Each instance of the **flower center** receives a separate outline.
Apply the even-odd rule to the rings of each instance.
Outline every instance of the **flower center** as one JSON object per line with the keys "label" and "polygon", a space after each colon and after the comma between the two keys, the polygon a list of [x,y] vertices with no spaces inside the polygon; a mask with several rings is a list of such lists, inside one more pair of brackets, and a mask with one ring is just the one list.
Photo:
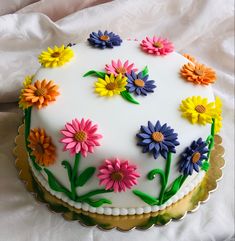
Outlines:
{"label": "flower center", "polygon": [[157,48],[162,48],[163,46],[164,45],[160,42],[156,42],[152,45]]}
{"label": "flower center", "polygon": [[195,110],[199,113],[205,113],[206,109],[206,107],[202,105],[197,105],[195,108]]}
{"label": "flower center", "polygon": [[103,35],[99,37],[101,39],[99,40],[108,41],[110,39],[108,35]]}
{"label": "flower center", "polygon": [[145,86],[145,82],[141,79],[136,79],[135,81],[134,79],[134,84],[138,87],[144,87]]}
{"label": "flower center", "polygon": [[193,163],[197,163],[200,159],[201,158],[201,154],[199,152],[195,152],[192,156],[191,160]]}
{"label": "flower center", "polygon": [[55,52],[51,54],[51,57],[56,58],[60,56],[60,52]]}
{"label": "flower center", "polygon": [[116,72],[118,73],[125,74],[126,73],[126,69],[123,67],[118,67],[120,68],[116,68]]}
{"label": "flower center", "polygon": [[199,76],[202,76],[204,73],[204,71],[200,69],[195,69],[194,73]]}
{"label": "flower center", "polygon": [[45,153],[44,152],[44,149],[42,144],[40,143],[38,143],[35,147],[35,151],[41,154]]}
{"label": "flower center", "polygon": [[87,138],[87,133],[84,131],[79,131],[75,133],[74,137],[78,142],[82,142],[86,140]]}
{"label": "flower center", "polygon": [[106,85],[106,89],[109,90],[114,90],[116,88],[116,84],[114,83],[109,83]]}
{"label": "flower center", "polygon": [[164,139],[164,137],[162,133],[160,132],[153,132],[152,135],[152,139],[156,142],[162,142]]}
{"label": "flower center", "polygon": [[36,90],[35,93],[36,96],[45,96],[47,94],[47,90],[44,88],[40,88]]}
{"label": "flower center", "polygon": [[111,175],[112,180],[117,181],[121,181],[122,180],[124,176],[122,172],[118,171],[117,172],[113,172]]}

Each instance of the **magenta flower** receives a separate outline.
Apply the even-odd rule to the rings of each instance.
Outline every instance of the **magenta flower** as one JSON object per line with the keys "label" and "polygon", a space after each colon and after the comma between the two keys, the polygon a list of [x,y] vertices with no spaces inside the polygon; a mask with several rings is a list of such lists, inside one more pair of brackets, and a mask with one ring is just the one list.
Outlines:
{"label": "magenta flower", "polygon": [[96,146],[100,146],[99,139],[101,139],[102,135],[96,133],[98,127],[97,125],[93,125],[91,120],[86,120],[86,122],[83,118],[81,121],[75,119],[70,123],[65,124],[65,129],[64,129],[60,131],[64,136],[60,141],[60,142],[65,144],[64,149],[64,151],[70,150],[71,155],[74,155],[80,152],[81,152],[82,156],[86,157],[88,152],[93,154],[94,150],[95,145]]}
{"label": "magenta flower", "polygon": [[157,55],[157,56],[162,55],[166,55],[174,50],[174,47],[172,43],[166,39],[159,37],[154,36],[153,38],[147,37],[140,43],[141,48],[146,52],[150,54]]}
{"label": "magenta flower", "polygon": [[132,70],[133,71],[135,72],[139,69],[134,68],[134,63],[131,64],[130,65],[128,60],[125,61],[123,65],[121,61],[119,58],[117,62],[116,63],[113,59],[112,62],[112,63],[113,64],[109,65],[106,64],[105,68],[108,74],[114,74],[116,76],[121,73],[123,75],[127,74],[126,73],[130,74]]}
{"label": "magenta flower", "polygon": [[131,165],[126,161],[120,161],[117,157],[116,159],[111,161],[106,159],[104,164],[99,167],[99,174],[97,175],[100,180],[99,184],[105,186],[106,191],[107,190],[114,190],[114,192],[117,192],[126,191],[126,188],[130,189],[133,186],[137,184],[137,178],[141,176],[136,172],[137,167],[135,166],[137,165]]}

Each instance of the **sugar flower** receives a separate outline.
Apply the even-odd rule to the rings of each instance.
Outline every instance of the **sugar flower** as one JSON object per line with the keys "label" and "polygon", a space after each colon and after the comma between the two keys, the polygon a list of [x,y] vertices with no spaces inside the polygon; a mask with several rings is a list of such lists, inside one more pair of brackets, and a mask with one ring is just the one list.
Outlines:
{"label": "sugar flower", "polygon": [[154,158],[157,159],[160,153],[166,160],[167,156],[167,153],[170,152],[174,153],[176,152],[175,147],[180,144],[177,140],[178,138],[178,134],[174,132],[174,129],[173,129],[165,123],[164,125],[161,125],[159,121],[158,120],[154,126],[149,120],[147,126],[141,126],[140,131],[136,136],[140,139],[138,143],[138,145],[143,147],[143,153],[149,152],[153,154]]}
{"label": "sugar flower", "polygon": [[100,78],[99,77],[97,82],[95,82],[95,92],[97,93],[101,96],[111,96],[119,94],[126,89],[125,88],[125,87],[127,83],[127,77],[123,76],[120,74],[115,77],[114,74],[109,75],[105,75],[105,77],[104,79]]}
{"label": "sugar flower", "polygon": [[204,125],[207,123],[212,123],[212,118],[214,118],[216,114],[216,111],[214,107],[215,102],[208,103],[208,102],[207,98],[203,98],[199,96],[191,96],[193,97],[189,97],[182,101],[181,106],[180,104],[180,109],[182,112],[182,116],[186,118],[193,124],[197,123],[199,124]]}
{"label": "sugar flower", "polygon": [[123,161],[117,158],[114,160],[110,160],[106,159],[103,165],[100,166],[99,169],[98,177],[100,180],[99,184],[106,187],[104,188],[107,190],[114,190],[114,192],[119,192],[126,191],[126,189],[131,189],[131,187],[137,184],[137,178],[141,176],[136,171],[137,167],[134,165],[129,164],[127,160]]}
{"label": "sugar flower", "polygon": [[211,84],[209,83],[214,83],[216,79],[216,74],[214,70],[205,66],[205,65],[199,63],[191,64],[193,63],[188,63],[184,65],[183,66],[180,71],[182,77],[186,79],[189,82],[191,82],[195,84],[206,85]]}
{"label": "sugar flower", "polygon": [[28,75],[30,76],[26,76],[23,82],[23,87],[24,87],[22,90],[21,88],[21,93],[19,97],[19,107],[23,109],[29,108],[27,107],[29,106],[26,101],[25,103],[22,98],[22,94],[24,91],[24,88],[26,88],[31,84],[33,79],[34,75]]}
{"label": "sugar flower", "polygon": [[52,50],[49,46],[47,50],[48,51],[42,51],[38,58],[40,63],[45,67],[57,67],[61,66],[70,61],[74,54],[73,50],[68,46],[66,48],[63,44],[61,47],[54,46],[54,47]]}
{"label": "sugar flower", "polygon": [[25,88],[23,90],[21,94],[20,102],[19,104],[23,103],[24,107],[35,106],[39,109],[46,106],[51,102],[56,100],[56,96],[60,95],[59,94],[57,85],[55,85],[53,81],[49,81],[45,80],[41,81],[37,80],[34,84],[30,84]]}
{"label": "sugar flower", "polygon": [[216,97],[215,100],[215,133],[218,133],[222,127],[222,102],[220,98],[218,97]]}
{"label": "sugar flower", "polygon": [[140,45],[143,51],[147,52],[147,53],[159,56],[160,55],[166,55],[170,53],[174,50],[174,47],[172,43],[166,39],[161,37],[158,37],[154,36],[153,38],[147,37],[143,40],[142,41]]}
{"label": "sugar flower", "polygon": [[77,119],[73,119],[72,122],[66,124],[64,129],[60,131],[63,136],[63,138],[59,141],[64,144],[64,151],[70,150],[71,155],[75,155],[77,153],[81,153],[83,157],[86,157],[88,152],[93,154],[94,150],[94,147],[99,146],[100,146],[99,140],[102,138],[102,135],[96,133],[98,128],[99,127],[95,124],[94,126],[91,120],[85,120],[82,118],[81,122]]}
{"label": "sugar flower", "polygon": [[119,36],[112,32],[104,31],[104,33],[99,30],[98,33],[94,32],[91,33],[89,38],[87,39],[90,44],[91,45],[95,47],[103,49],[108,48],[112,48],[115,46],[120,46],[122,42],[121,38]]}
{"label": "sugar flower", "polygon": [[132,71],[136,72],[139,69],[134,68],[134,63],[131,64],[130,65],[128,60],[125,61],[123,65],[120,59],[118,59],[116,63],[113,59],[112,62],[112,63],[113,64],[109,65],[106,64],[105,68],[108,74],[114,74],[116,77],[119,73],[120,74],[124,75],[128,73],[129,75],[131,72]]}
{"label": "sugar flower", "polygon": [[131,74],[126,74],[127,78],[128,78],[126,87],[128,91],[128,92],[132,93],[133,92],[138,95],[142,95],[146,96],[149,93],[154,92],[154,90],[156,87],[156,85],[154,85],[155,81],[153,80],[148,80],[148,75],[143,76],[143,72],[139,72],[137,75],[134,71],[131,71]]}
{"label": "sugar flower", "polygon": [[32,129],[31,128],[28,139],[29,143],[28,146],[32,151],[31,155],[35,157],[35,161],[40,165],[44,166],[48,166],[54,163],[56,159],[56,149],[52,142],[51,138],[46,134],[44,129],[36,128]]}
{"label": "sugar flower", "polygon": [[192,56],[188,54],[184,53],[183,56],[189,60],[194,63],[196,63],[196,61],[195,57]]}
{"label": "sugar flower", "polygon": [[206,155],[208,152],[207,143],[203,141],[202,142],[202,138],[200,138],[196,141],[193,141],[191,145],[185,149],[185,150],[181,155],[180,163],[179,167],[179,171],[183,173],[185,175],[192,175],[194,169],[197,172],[199,172],[199,167],[202,166],[202,161],[207,159],[207,155]]}

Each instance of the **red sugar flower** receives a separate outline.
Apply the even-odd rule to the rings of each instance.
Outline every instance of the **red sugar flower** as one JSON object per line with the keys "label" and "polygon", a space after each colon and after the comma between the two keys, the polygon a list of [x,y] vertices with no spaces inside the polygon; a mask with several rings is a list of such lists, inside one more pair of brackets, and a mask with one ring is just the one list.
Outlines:
{"label": "red sugar flower", "polygon": [[94,151],[94,147],[96,146],[100,146],[99,139],[101,139],[102,135],[96,133],[98,126],[92,124],[91,120],[86,120],[82,119],[81,121],[75,119],[70,123],[65,124],[65,129],[61,130],[61,132],[64,136],[60,141],[65,144],[64,149],[64,151],[69,150],[70,150],[71,155],[75,155],[77,153],[81,152],[82,156],[86,157],[88,152],[91,153],[95,152]]}
{"label": "red sugar flower", "polygon": [[161,37],[158,37],[154,36],[153,38],[147,37],[140,43],[141,49],[150,54],[151,54],[159,56],[162,55],[166,55],[174,50],[174,47],[172,43],[166,39]]}
{"label": "red sugar flower", "polygon": [[102,164],[99,168],[98,178],[100,179],[100,185],[104,185],[106,190],[112,190],[113,188],[114,192],[117,192],[126,191],[126,188],[130,189],[133,186],[137,184],[137,178],[141,176],[136,171],[137,168],[136,165],[130,165],[127,160],[125,161],[120,161],[120,160],[116,158],[115,160],[110,160],[106,159],[103,165]]}

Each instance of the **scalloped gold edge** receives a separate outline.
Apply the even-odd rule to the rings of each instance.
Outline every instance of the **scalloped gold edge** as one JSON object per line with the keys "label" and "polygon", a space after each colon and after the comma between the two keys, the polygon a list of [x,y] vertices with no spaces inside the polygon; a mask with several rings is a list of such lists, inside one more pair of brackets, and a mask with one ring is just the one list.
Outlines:
{"label": "scalloped gold edge", "polygon": [[[211,166],[209,170],[206,174],[202,182],[196,187],[191,192],[175,203],[163,210],[146,214],[138,215],[111,216],[87,212],[80,209],[76,209],[70,206],[66,203],[50,194],[37,180],[33,175],[28,164],[28,155],[25,149],[23,138],[24,134],[24,125],[21,125],[18,129],[18,134],[15,139],[15,147],[12,151],[16,157],[15,164],[18,171],[18,175],[25,185],[26,189],[32,194],[38,202],[45,204],[50,211],[61,214],[67,221],[77,220],[82,226],[95,226],[100,229],[105,231],[115,229],[119,231],[129,231],[135,229],[142,230],[146,230],[154,226],[168,225],[172,221],[182,220],[187,214],[198,210],[201,205],[209,200],[210,194],[216,190],[218,186],[217,182],[222,179],[222,169],[225,164],[223,157],[224,153],[224,149],[222,145],[222,138],[218,135],[215,136],[215,146],[211,153],[211,157],[210,162]],[[38,188],[43,195],[43,198],[35,188],[35,182]],[[68,209],[65,211],[59,211],[58,209],[64,207]],[[89,220],[89,225],[85,220]]]}

